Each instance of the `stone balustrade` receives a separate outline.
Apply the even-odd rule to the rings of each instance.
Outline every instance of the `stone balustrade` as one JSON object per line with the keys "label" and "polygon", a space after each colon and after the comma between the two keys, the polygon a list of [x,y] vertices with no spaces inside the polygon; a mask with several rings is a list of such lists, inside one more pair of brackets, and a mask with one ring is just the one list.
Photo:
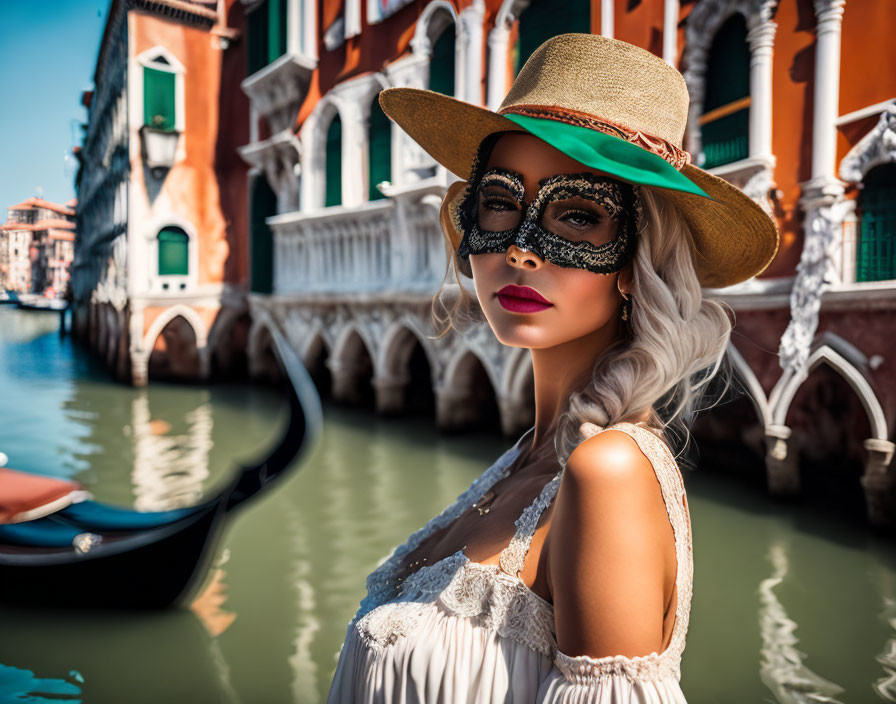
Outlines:
{"label": "stone balustrade", "polygon": [[434,293],[442,280],[446,268],[445,249],[438,219],[438,197],[428,188],[382,200],[368,202],[356,207],[337,206],[314,211],[283,214],[267,219],[274,233],[274,293],[278,295],[303,294],[366,294],[382,292],[390,297],[399,292]]}

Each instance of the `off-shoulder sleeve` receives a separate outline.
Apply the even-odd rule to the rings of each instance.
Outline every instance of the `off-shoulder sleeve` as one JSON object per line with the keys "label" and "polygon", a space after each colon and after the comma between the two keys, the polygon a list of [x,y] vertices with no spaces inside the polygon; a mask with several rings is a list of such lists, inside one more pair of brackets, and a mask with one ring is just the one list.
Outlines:
{"label": "off-shoulder sleeve", "polygon": [[557,651],[552,669],[540,685],[535,704],[688,704],[680,687],[680,672],[666,655],[667,651],[662,655],[652,654],[639,657],[614,656],[599,658],[591,658],[587,656],[569,656]]}

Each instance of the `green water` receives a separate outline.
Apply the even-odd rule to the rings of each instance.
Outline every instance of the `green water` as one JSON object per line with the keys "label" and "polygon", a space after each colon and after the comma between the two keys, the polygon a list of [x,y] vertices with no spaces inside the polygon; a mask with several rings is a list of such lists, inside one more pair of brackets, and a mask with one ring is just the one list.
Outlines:
{"label": "green water", "polygon": [[[0,607],[0,701],[33,702],[324,702],[346,625],[364,594],[364,579],[390,549],[451,501],[512,442],[487,435],[441,437],[428,419],[380,419],[366,412],[326,405],[324,435],[312,456],[284,483],[239,514],[225,532],[201,607],[147,613],[68,612]],[[778,504],[753,487],[708,467],[686,477],[694,534],[695,572],[693,607],[682,667],[682,687],[689,702],[896,702],[896,549],[860,525],[835,521],[814,508]],[[244,385],[178,386],[155,384],[142,391],[115,384],[89,355],[57,335],[57,316],[0,307],[0,447],[12,467],[78,479],[101,500],[153,510],[189,504],[226,475],[237,461],[251,459],[278,437],[286,411],[276,391]]]}

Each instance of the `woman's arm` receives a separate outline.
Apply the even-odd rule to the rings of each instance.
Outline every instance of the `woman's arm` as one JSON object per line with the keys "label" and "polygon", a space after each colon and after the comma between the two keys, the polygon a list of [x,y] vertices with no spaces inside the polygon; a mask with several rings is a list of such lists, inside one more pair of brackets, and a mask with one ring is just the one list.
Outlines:
{"label": "woman's arm", "polygon": [[548,537],[548,579],[554,602],[558,649],[566,655],[598,657],[622,655],[630,657],[662,652],[665,561],[669,546],[674,546],[674,538],[658,480],[651,464],[632,437],[621,431],[607,430],[581,442],[570,455],[554,507]]}

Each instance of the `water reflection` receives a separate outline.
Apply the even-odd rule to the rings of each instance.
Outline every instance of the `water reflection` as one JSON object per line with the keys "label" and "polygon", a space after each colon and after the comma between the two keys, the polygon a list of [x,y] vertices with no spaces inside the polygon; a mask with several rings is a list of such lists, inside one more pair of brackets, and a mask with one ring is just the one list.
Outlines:
{"label": "water reflection", "polygon": [[216,561],[207,584],[200,594],[191,603],[190,608],[199,619],[212,639],[209,648],[212,663],[220,684],[220,690],[224,696],[223,701],[232,704],[239,704],[241,700],[231,680],[231,671],[221,649],[218,637],[229,628],[237,617],[236,613],[224,610],[224,606],[227,600],[226,587],[226,573],[223,567],[230,558],[230,551],[225,549]]}
{"label": "water reflection", "polygon": [[783,582],[790,566],[785,541],[775,540],[770,546],[768,556],[773,568],[772,576],[761,581],[759,587],[760,603],[759,616],[762,644],[761,651],[760,678],[781,704],[816,704],[822,702],[843,704],[833,696],[845,691],[842,687],[821,677],[804,664],[805,654],[795,647],[798,639],[794,634],[798,624],[787,616],[787,612],[775,593],[774,588]]}
{"label": "water reflection", "polygon": [[[876,680],[872,685],[873,689],[883,701],[896,702],[896,637],[892,637],[886,640],[882,653],[877,654],[875,659],[882,667],[886,675]],[[893,594],[893,576],[878,567],[875,571],[875,576],[884,606],[883,611],[878,615],[892,630],[896,630],[896,599]]]}
{"label": "water reflection", "polygon": [[210,576],[205,587],[194,599],[190,607],[204,625],[209,635],[215,638],[219,636],[231,626],[236,617],[236,613],[227,611],[222,608],[227,600],[225,579],[226,574],[223,568],[230,556],[229,550],[225,549],[214,565]]}
{"label": "water reflection", "polygon": [[2,337],[6,341],[13,344],[23,344],[31,342],[42,336],[52,333],[58,333],[60,324],[59,314],[30,312],[16,308],[3,306],[4,315],[3,320],[4,328]]}
{"label": "water reflection", "polygon": [[148,395],[144,392],[132,400],[131,413],[132,421],[130,426],[133,443],[134,460],[132,478],[135,498],[134,505],[140,511],[163,511],[197,504],[201,499],[204,481],[209,475],[209,455],[212,445],[213,422],[211,405],[206,401],[182,416],[186,426],[183,433],[170,434],[171,423],[151,416]]}
{"label": "water reflection", "polygon": [[309,534],[299,512],[292,508],[287,513],[287,529],[291,537],[294,565],[291,576],[291,583],[296,593],[296,601],[298,616],[293,645],[293,652],[289,656],[288,661],[293,673],[292,684],[292,698],[294,702],[306,702],[310,704],[317,704],[320,700],[318,693],[319,686],[318,665],[314,659],[312,647],[316,636],[321,627],[317,614],[314,586],[311,581],[312,567],[309,558]]}

